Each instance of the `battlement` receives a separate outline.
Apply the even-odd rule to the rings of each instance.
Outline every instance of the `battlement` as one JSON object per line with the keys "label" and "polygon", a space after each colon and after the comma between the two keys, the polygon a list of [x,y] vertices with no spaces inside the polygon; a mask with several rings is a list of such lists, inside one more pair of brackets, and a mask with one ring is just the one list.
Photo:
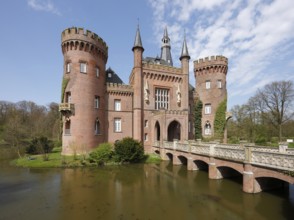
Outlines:
{"label": "battlement", "polygon": [[199,59],[194,61],[194,67],[197,68],[201,68],[206,66],[217,65],[226,65],[227,67],[228,63],[228,58],[227,58],[223,56],[219,55],[217,56],[205,57],[204,59],[202,58]]}
{"label": "battlement", "polygon": [[61,36],[62,43],[64,43],[70,41],[82,41],[90,43],[95,45],[106,52],[107,54],[108,48],[108,47],[105,41],[95,33],[88,30],[81,28],[73,27],[65,29],[62,33]]}
{"label": "battlement", "polygon": [[133,93],[133,89],[130,85],[114,83],[109,83],[105,84],[107,85],[107,92],[113,94],[130,95],[134,94]]}

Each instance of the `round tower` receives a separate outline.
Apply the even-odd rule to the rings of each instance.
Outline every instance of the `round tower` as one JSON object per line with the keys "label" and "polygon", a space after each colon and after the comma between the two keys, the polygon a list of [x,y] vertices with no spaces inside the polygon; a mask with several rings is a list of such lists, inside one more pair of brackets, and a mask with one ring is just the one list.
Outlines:
{"label": "round tower", "polygon": [[214,136],[214,126],[215,114],[219,105],[222,101],[226,99],[227,95],[226,82],[226,78],[228,67],[228,59],[223,56],[212,56],[201,59],[194,61],[194,73],[196,81],[196,91],[198,98],[202,101],[203,105],[202,118],[202,135],[208,138]]}
{"label": "round tower", "polygon": [[106,106],[104,94],[105,94],[105,68],[108,56],[108,48],[105,42],[96,34],[90,31],[79,28],[73,27],[64,30],[61,35],[62,45],[62,51],[64,58],[64,70],[62,86],[62,91],[60,109],[63,119],[62,155],[83,154],[89,151],[101,143],[105,141],[105,106]]}

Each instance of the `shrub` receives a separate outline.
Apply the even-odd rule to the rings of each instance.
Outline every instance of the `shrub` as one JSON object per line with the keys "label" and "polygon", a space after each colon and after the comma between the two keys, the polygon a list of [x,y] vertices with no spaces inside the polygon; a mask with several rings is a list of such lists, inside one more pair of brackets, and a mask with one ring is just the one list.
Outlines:
{"label": "shrub", "polygon": [[89,154],[89,161],[90,163],[94,163],[98,165],[102,165],[106,162],[110,160],[111,160],[112,156],[113,156],[112,145],[109,143],[103,143],[99,145],[94,151]]}
{"label": "shrub", "polygon": [[136,140],[132,139],[134,138],[126,137],[121,140],[116,142],[114,146],[115,160],[118,162],[129,162],[131,163],[138,162],[144,158],[144,150],[142,144]]}
{"label": "shrub", "polygon": [[265,146],[266,144],[266,138],[262,136],[258,136],[257,138],[256,136],[255,143],[256,145]]}
{"label": "shrub", "polygon": [[51,152],[53,148],[53,143],[45,137],[38,137],[31,140],[29,145],[26,149],[26,153],[31,154],[46,154]]}

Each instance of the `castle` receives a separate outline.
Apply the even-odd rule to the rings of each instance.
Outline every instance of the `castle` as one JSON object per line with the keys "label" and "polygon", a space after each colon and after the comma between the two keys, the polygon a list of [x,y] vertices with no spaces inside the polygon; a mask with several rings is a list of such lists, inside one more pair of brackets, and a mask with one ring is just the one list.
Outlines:
{"label": "castle", "polygon": [[137,27],[133,49],[134,63],[129,79],[129,84],[124,84],[117,74],[111,68],[105,69],[108,57],[108,47],[105,41],[96,34],[90,31],[73,27],[62,31],[62,51],[64,58],[64,69],[62,87],[62,102],[59,107],[63,119],[62,154],[67,155],[87,152],[104,142],[114,142],[125,137],[131,137],[142,142],[147,153],[155,142],[179,140],[185,140],[194,139],[194,101],[196,97],[203,102],[202,123],[202,136],[207,137],[212,137],[214,133],[213,124],[217,107],[226,97],[226,78],[228,63],[227,57],[215,56],[194,61],[194,74],[196,81],[195,89],[189,83],[189,62],[190,58],[185,36],[183,40],[182,51],[179,58],[181,63],[181,67],[174,67],[171,52],[171,44],[166,27],[162,36],[161,57],[143,57],[144,48],[141,39],[139,27]]}

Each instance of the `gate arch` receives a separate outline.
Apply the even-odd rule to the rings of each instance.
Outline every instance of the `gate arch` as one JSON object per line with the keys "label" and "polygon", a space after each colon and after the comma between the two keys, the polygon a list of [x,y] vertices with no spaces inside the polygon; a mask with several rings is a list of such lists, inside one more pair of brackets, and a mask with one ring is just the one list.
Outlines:
{"label": "gate arch", "polygon": [[180,140],[181,138],[181,124],[177,121],[175,120],[171,122],[168,127],[168,141],[172,142],[175,139]]}

